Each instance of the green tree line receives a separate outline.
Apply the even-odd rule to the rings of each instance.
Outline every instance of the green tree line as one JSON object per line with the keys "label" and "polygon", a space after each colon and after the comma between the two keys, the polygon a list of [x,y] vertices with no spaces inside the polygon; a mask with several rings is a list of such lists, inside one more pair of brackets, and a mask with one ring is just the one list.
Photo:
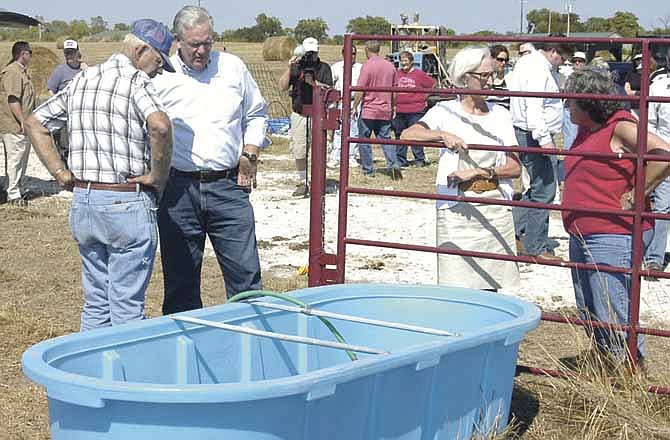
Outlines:
{"label": "green tree line", "polygon": [[[40,37],[43,41],[54,41],[64,37],[70,37],[78,39],[94,39],[98,35],[105,35],[105,40],[118,40],[131,28],[129,24],[117,23],[112,26],[100,15],[87,20],[75,19],[68,22],[61,20],[47,21],[40,17],[36,17],[43,23],[41,30],[36,27],[22,29],[10,28],[0,28],[0,40],[14,41],[19,40],[37,41]],[[225,31],[214,36],[225,41],[261,42],[269,37],[286,35],[295,37],[299,41],[311,35],[324,43],[342,44],[343,35],[329,35],[329,26],[323,18],[319,17],[300,19],[293,28],[283,26],[279,18],[262,13],[256,16],[254,25]],[[658,20],[660,26],[645,30],[639,23],[637,16],[630,12],[618,11],[611,17],[590,17],[583,21],[578,14],[570,13],[570,32],[615,32],[625,37],[631,37],[641,33],[661,35],[670,33],[670,15],[661,16]],[[531,32],[537,34],[545,34],[550,31],[566,33],[567,29],[568,15],[559,12],[544,8],[530,10],[526,16]],[[346,28],[347,33],[385,35],[390,34],[391,24],[385,17],[367,15],[350,19]],[[497,35],[494,31],[484,29],[472,34],[477,35]],[[447,34],[452,35],[456,33],[453,29],[448,29]]]}
{"label": "green tree line", "polygon": [[[606,32],[617,33],[624,37],[632,37],[643,34],[652,34],[657,35],[670,34],[670,14],[658,19],[659,26],[645,30],[639,23],[638,17],[633,13],[625,11],[616,11],[612,17],[590,17],[583,21],[578,14],[571,13],[569,17],[570,32]],[[534,34],[559,33],[568,33],[568,14],[546,8],[529,10],[526,17],[530,28]]]}

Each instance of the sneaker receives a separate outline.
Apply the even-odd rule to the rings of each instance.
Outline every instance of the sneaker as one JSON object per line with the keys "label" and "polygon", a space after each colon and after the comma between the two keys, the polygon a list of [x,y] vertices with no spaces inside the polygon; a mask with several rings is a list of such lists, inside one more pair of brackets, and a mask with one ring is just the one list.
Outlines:
{"label": "sneaker", "polygon": [[390,174],[391,179],[395,181],[398,181],[403,179],[403,176],[401,170],[398,168],[392,168]]}
{"label": "sneaker", "polygon": [[374,171],[372,172],[363,172],[363,177],[368,178],[375,178],[375,173]]}
{"label": "sneaker", "polygon": [[338,161],[332,160],[327,162],[326,167],[330,169],[338,169],[340,166],[340,162]]}
{"label": "sneaker", "polygon": [[296,189],[292,194],[293,197],[304,197],[302,198],[308,197],[309,193],[309,186],[304,183],[300,183],[296,185]]}

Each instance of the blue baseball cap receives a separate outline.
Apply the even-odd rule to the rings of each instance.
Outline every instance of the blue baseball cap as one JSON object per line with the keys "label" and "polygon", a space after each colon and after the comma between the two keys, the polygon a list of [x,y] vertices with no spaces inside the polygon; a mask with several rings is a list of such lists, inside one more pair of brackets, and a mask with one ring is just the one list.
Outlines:
{"label": "blue baseball cap", "polygon": [[173,41],[173,37],[169,29],[164,25],[152,19],[141,19],[134,22],[131,33],[158,51],[163,59],[163,69],[169,72],[176,72],[169,59],[169,53]]}

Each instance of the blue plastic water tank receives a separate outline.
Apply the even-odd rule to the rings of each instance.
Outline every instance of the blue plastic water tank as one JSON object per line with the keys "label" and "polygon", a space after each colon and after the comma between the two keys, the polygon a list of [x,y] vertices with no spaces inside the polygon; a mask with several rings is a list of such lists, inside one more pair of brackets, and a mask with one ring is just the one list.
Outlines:
{"label": "blue plastic water tank", "polygon": [[[386,439],[407,440],[471,438],[475,432],[501,431],[507,423],[518,347],[525,334],[539,324],[540,312],[536,306],[510,297],[471,290],[438,287],[370,284],[329,286],[290,292],[293,296],[320,310],[435,328],[459,333],[453,338],[337,320],[332,321],[349,343],[378,348],[391,354],[363,355],[353,363],[342,350],[280,341],[179,322],[167,316],[111,328],[64,336],[37,344],[26,351],[23,357],[24,374],[47,389],[53,440],[237,439],[254,440],[283,439]],[[180,315],[277,332],[333,340],[333,336],[316,317],[237,303],[188,312]]]}

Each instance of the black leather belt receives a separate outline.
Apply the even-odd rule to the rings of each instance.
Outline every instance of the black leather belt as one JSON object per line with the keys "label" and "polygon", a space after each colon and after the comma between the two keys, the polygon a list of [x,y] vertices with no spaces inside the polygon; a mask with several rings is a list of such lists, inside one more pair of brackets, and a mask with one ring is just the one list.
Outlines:
{"label": "black leather belt", "polygon": [[237,169],[219,170],[209,170],[187,171],[183,171],[172,167],[172,173],[176,176],[185,177],[198,180],[202,182],[210,182],[222,179],[226,179],[234,177],[237,173]]}

